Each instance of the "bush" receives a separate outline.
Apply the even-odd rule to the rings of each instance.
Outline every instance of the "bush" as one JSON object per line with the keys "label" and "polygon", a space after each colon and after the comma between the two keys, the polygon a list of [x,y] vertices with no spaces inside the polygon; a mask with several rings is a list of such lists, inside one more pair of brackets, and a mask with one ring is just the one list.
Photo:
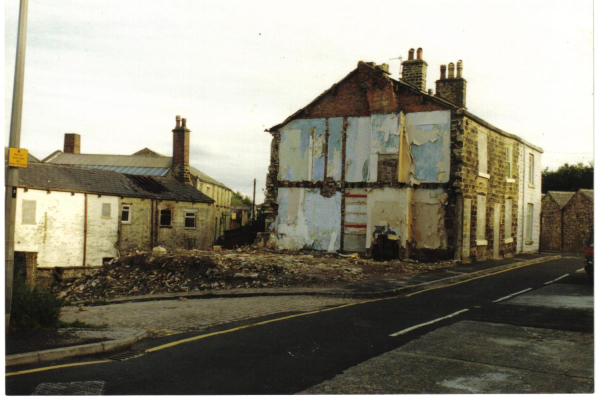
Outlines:
{"label": "bush", "polygon": [[63,305],[63,300],[58,298],[48,291],[37,287],[29,287],[21,280],[16,280],[13,289],[13,293],[11,311],[11,330],[24,329],[31,329],[55,327],[58,325],[60,312]]}

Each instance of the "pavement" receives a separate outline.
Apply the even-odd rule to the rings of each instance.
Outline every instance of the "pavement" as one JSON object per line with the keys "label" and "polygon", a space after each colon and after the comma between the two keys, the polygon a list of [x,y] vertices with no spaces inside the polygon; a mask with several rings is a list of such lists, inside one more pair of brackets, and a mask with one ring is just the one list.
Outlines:
{"label": "pavement", "polygon": [[[27,340],[23,332],[8,333],[6,339],[6,366],[11,366],[63,359],[79,356],[108,353],[126,349],[145,337],[163,337],[193,331],[201,331],[214,326],[293,312],[306,312],[354,302],[356,298],[381,298],[445,285],[470,278],[560,258],[566,255],[543,253],[539,254],[523,254],[511,259],[493,260],[457,265],[402,278],[341,285],[336,288],[321,288],[244,289],[160,294],[116,298],[108,300],[101,305],[81,306],[76,305],[64,307],[61,313],[61,320],[68,322],[78,320],[94,325],[107,325],[108,328],[73,329],[66,334],[59,332]],[[22,352],[24,346],[27,352]]]}

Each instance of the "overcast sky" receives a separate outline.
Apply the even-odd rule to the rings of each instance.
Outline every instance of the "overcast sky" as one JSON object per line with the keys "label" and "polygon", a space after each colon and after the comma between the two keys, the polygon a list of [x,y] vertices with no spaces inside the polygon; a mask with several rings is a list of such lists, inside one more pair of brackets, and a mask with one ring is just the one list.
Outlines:
{"label": "overcast sky", "polygon": [[[131,154],[145,147],[169,156],[172,152],[172,133],[177,113],[187,119],[191,134],[191,164],[233,189],[252,196],[252,179],[257,178],[257,201],[262,203],[269,158],[271,136],[263,131],[284,120],[354,69],[359,60],[390,64],[393,79],[398,77],[400,55],[406,60],[409,47],[422,47],[428,65],[427,88],[434,88],[440,65],[463,59],[468,110],[492,124],[544,148],[543,165],[554,169],[565,163],[593,161],[593,19],[592,0],[489,0],[316,1],[84,0],[29,0],[29,11],[21,146],[40,159],[63,146],[64,132],[81,134],[81,153]],[[9,134],[19,0],[5,1],[5,131]]]}

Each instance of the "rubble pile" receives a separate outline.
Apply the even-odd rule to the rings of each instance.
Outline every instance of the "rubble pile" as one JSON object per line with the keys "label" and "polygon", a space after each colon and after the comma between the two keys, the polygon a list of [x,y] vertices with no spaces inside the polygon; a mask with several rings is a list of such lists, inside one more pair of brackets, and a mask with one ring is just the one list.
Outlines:
{"label": "rubble pile", "polygon": [[233,251],[178,250],[168,253],[160,247],[151,253],[136,253],[123,255],[93,272],[54,283],[52,290],[54,294],[69,301],[110,299],[119,296],[129,296],[150,294],[249,288],[326,287],[342,283],[362,282],[376,278],[390,278],[401,275],[410,275],[442,267],[449,267],[454,262],[422,263],[408,260],[404,261],[377,262],[361,258],[358,254],[347,255],[333,254],[311,251],[287,251],[258,249],[250,247]]}

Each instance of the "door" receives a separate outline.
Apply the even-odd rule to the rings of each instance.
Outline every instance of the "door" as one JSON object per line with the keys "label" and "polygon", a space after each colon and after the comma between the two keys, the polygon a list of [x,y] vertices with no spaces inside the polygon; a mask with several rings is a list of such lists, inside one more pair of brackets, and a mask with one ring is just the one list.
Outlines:
{"label": "door", "polygon": [[367,209],[367,189],[348,189],[344,195],[345,207],[343,239],[344,243],[343,250],[349,252],[366,252]]}

